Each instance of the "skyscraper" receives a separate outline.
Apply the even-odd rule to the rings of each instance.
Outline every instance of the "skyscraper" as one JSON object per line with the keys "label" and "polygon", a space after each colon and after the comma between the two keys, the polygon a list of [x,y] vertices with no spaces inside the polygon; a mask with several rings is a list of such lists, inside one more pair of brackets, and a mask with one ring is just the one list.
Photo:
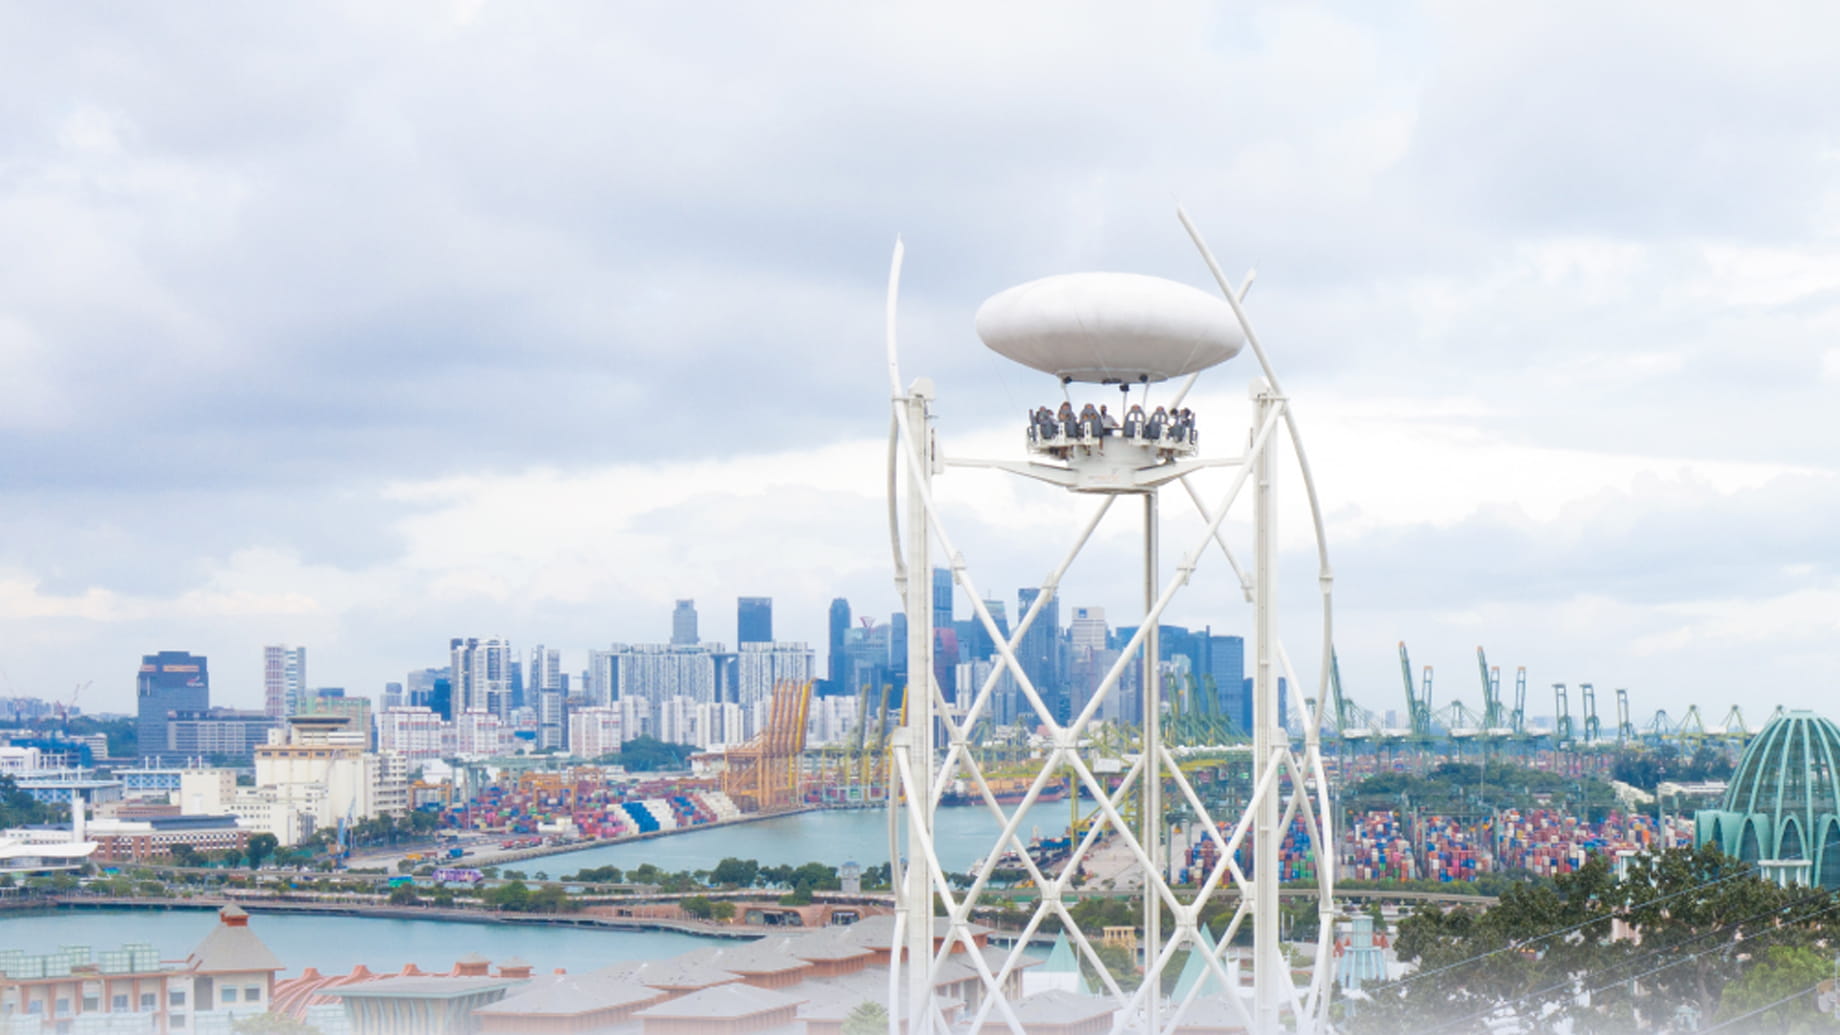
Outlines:
{"label": "skyscraper", "polygon": [[737,644],[773,643],[772,620],[772,597],[739,597],[737,604]]}
{"label": "skyscraper", "polygon": [[508,715],[512,706],[512,650],[509,642],[498,638],[453,638],[450,643],[453,696],[453,713],[457,716],[466,711],[482,710],[502,718]]}
{"label": "skyscraper", "polygon": [[672,634],[670,642],[673,646],[690,646],[698,643],[698,618],[693,599],[680,599],[676,601],[672,617]]}
{"label": "skyscraper", "polygon": [[1206,642],[1207,657],[1198,677],[1204,693],[1210,686],[1215,696],[1215,711],[1229,718],[1242,733],[1250,734],[1252,719],[1251,692],[1244,673],[1244,642],[1243,637],[1211,634],[1211,628],[1200,638]]}
{"label": "skyscraper", "polygon": [[953,629],[954,606],[952,573],[949,569],[936,567],[932,571],[933,621],[933,629]]}
{"label": "skyscraper", "polygon": [[[1061,690],[1059,627],[1058,620],[1058,598],[1050,598],[1042,607],[1041,612],[1029,628],[1020,645],[1018,659],[1031,683],[1046,697]],[[1039,588],[1027,587],[1018,591],[1019,617],[1026,615],[1042,592]]]}
{"label": "skyscraper", "polygon": [[162,651],[156,654],[143,656],[137,678],[137,727],[138,749],[143,758],[169,751],[167,733],[170,712],[198,713],[209,709],[209,684],[206,657],[182,651]]}
{"label": "skyscraper", "polygon": [[829,613],[829,654],[827,670],[827,692],[833,695],[854,693],[858,688],[849,685],[845,652],[847,636],[851,623],[851,609],[848,600],[839,596],[831,602]]}
{"label": "skyscraper", "polygon": [[269,645],[264,647],[264,681],[266,714],[272,718],[281,718],[291,713],[289,704],[303,698],[307,690],[305,647],[291,648],[285,645]]}

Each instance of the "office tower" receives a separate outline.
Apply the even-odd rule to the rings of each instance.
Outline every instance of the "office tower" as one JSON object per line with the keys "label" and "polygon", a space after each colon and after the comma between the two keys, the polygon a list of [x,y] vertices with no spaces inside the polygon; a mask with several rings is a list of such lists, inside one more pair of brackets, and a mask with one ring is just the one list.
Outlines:
{"label": "office tower", "polygon": [[[1019,644],[1018,659],[1029,680],[1046,701],[1061,689],[1059,667],[1058,598],[1049,598]],[[1018,622],[1027,614],[1041,593],[1040,588],[1026,587],[1018,590],[1019,610]]]}
{"label": "office tower", "polygon": [[768,597],[739,597],[737,609],[737,644],[758,643],[769,643],[773,642],[772,625],[772,599]]}
{"label": "office tower", "polygon": [[[860,625],[846,630],[842,674],[843,694],[849,696],[868,694],[870,712],[877,710],[884,688],[894,682],[890,666],[892,625]],[[898,702],[898,687],[890,690]]]}
{"label": "office tower", "polygon": [[428,691],[427,707],[447,721],[451,721],[458,712],[454,706],[453,681],[448,675],[443,674],[433,680]]}
{"label": "office tower", "polygon": [[386,682],[381,697],[381,708],[386,710],[392,708],[402,707],[406,704],[403,684],[399,682]]}
{"label": "office tower", "polygon": [[886,656],[883,663],[897,687],[905,681],[907,658],[907,643],[908,625],[905,613],[897,613],[891,616],[886,639]]}
{"label": "office tower", "polygon": [[827,693],[833,695],[853,694],[857,688],[850,686],[847,679],[846,642],[851,623],[852,614],[848,600],[839,596],[831,602],[829,613],[829,654],[827,666]]}
{"label": "office tower", "polygon": [[404,682],[406,706],[429,706],[428,698],[432,694],[435,680],[450,677],[450,670],[443,668],[424,668],[408,672]]}
{"label": "office tower", "polygon": [[935,567],[932,571],[933,625],[935,629],[953,629],[954,606],[952,574],[949,569]]}
{"label": "office tower", "polygon": [[288,703],[301,697],[307,689],[305,647],[291,648],[285,645],[269,645],[264,647],[264,671],[265,711],[271,718],[282,718],[289,714]]}
{"label": "office tower", "polygon": [[1241,733],[1250,734],[1252,727],[1252,696],[1244,673],[1244,639],[1238,636],[1214,635],[1210,628],[1199,638],[1205,640],[1207,655],[1197,677],[1204,693],[1213,693],[1215,711],[1228,717]]}
{"label": "office tower", "polygon": [[137,727],[138,749],[143,758],[169,752],[168,728],[171,712],[202,713],[210,707],[207,662],[205,657],[182,651],[162,651],[156,654],[143,656],[137,678]]}
{"label": "office tower", "polygon": [[483,711],[502,718],[508,715],[513,702],[511,696],[512,654],[510,642],[497,638],[453,638],[450,643],[454,715],[470,711]]}
{"label": "office tower", "polygon": [[960,654],[956,630],[948,626],[933,629],[934,645],[934,678],[945,700],[953,700],[954,677]]}
{"label": "office tower", "polygon": [[672,617],[672,625],[671,646],[690,646],[698,643],[698,620],[693,599],[680,599],[676,601]]}

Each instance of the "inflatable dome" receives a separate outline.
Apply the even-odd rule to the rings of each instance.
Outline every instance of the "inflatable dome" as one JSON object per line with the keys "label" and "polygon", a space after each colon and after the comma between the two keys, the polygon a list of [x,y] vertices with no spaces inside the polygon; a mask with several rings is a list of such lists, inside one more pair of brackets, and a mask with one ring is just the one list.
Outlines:
{"label": "inflatable dome", "polygon": [[1746,746],[1732,777],[1721,809],[1700,810],[1695,817],[1695,845],[1715,843],[1727,853],[1747,862],[1808,861],[1807,880],[1829,889],[1840,889],[1840,754],[1840,729],[1831,721],[1810,711],[1792,711],[1772,721]]}

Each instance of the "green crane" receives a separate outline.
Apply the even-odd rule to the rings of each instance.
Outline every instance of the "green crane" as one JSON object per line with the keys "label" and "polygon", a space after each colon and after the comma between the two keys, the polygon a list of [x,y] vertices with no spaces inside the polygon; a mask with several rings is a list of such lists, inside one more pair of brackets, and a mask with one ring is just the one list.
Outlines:
{"label": "green crane", "polygon": [[1500,696],[1500,684],[1501,676],[1499,667],[1492,667],[1488,665],[1483,647],[1477,646],[1477,656],[1484,698],[1483,726],[1485,730],[1496,730],[1505,727],[1502,703]]}
{"label": "green crane", "polygon": [[1594,744],[1600,739],[1601,725],[1596,709],[1594,687],[1592,683],[1580,683],[1581,703],[1581,710],[1583,714],[1583,741],[1587,744]]}
{"label": "green crane", "polygon": [[1569,709],[1566,684],[1561,683],[1552,684],[1555,696],[1555,745],[1562,745],[1573,741],[1573,727]]}
{"label": "green crane", "polygon": [[1430,665],[1424,668],[1423,693],[1415,696],[1411,664],[1405,643],[1401,640],[1398,645],[1405,693],[1408,708],[1410,735],[1415,740],[1429,740],[1431,735],[1431,705],[1432,671]]}

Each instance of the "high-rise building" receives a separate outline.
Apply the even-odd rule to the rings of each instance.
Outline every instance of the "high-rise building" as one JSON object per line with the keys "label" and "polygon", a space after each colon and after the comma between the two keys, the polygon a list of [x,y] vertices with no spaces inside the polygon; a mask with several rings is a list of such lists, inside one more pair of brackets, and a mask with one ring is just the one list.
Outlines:
{"label": "high-rise building", "polygon": [[202,713],[210,707],[207,662],[205,657],[182,651],[162,651],[156,654],[143,656],[137,678],[137,727],[138,749],[143,758],[170,752],[167,729],[170,715],[175,712]]}
{"label": "high-rise building", "polygon": [[289,647],[285,645],[266,645],[264,649],[264,671],[265,711],[272,718],[282,718],[289,714],[288,703],[299,698],[307,690],[306,673],[306,651],[304,647]]}
{"label": "high-rise building", "polygon": [[857,696],[867,691],[870,710],[878,708],[883,688],[892,682],[892,671],[889,665],[892,625],[865,625],[846,629],[842,674],[843,696]]}
{"label": "high-rise building", "polygon": [[760,643],[773,643],[772,616],[772,597],[739,597],[737,607],[737,644]]}
{"label": "high-rise building", "polygon": [[704,642],[695,646],[677,647],[661,644],[613,644],[607,651],[590,651],[589,683],[586,695],[592,705],[607,705],[631,697],[641,697],[655,702],[672,696],[686,696],[697,703],[718,700],[722,692],[723,644]]}
{"label": "high-rise building", "polygon": [[815,667],[815,652],[805,643],[751,643],[741,645],[738,655],[738,703],[745,709],[757,701],[769,698],[775,686],[783,682],[803,683],[812,680]]}
{"label": "high-rise building", "polygon": [[845,695],[854,694],[857,688],[850,686],[847,678],[846,643],[851,624],[851,609],[847,598],[834,598],[830,605],[828,630],[829,652],[827,667],[827,693],[833,695]]}
{"label": "high-rise building", "polygon": [[1199,639],[1205,640],[1207,656],[1197,678],[1203,693],[1214,693],[1214,710],[1230,719],[1242,733],[1250,734],[1252,727],[1252,706],[1250,689],[1245,679],[1244,664],[1244,641],[1242,637],[1212,634],[1210,627]]}
{"label": "high-rise building", "polygon": [[[1047,601],[1021,641],[1018,659],[1029,680],[1046,699],[1059,692],[1061,687],[1058,609],[1059,600],[1056,596]],[[1042,592],[1039,588],[1026,587],[1018,590],[1019,618],[1026,615]]]}
{"label": "high-rise building", "polygon": [[547,690],[558,690],[563,688],[563,676],[560,666],[560,650],[537,645],[531,652],[525,674],[526,701],[533,704],[540,693]]}
{"label": "high-rise building", "polygon": [[471,711],[484,711],[501,718],[507,717],[512,707],[512,649],[509,642],[498,638],[455,638],[450,641],[451,664],[453,687],[453,713],[457,715]]}
{"label": "high-rise building", "polygon": [[674,646],[690,646],[698,643],[698,618],[693,599],[678,599],[675,604],[672,617],[672,633],[670,642]]}
{"label": "high-rise building", "polygon": [[933,629],[952,629],[954,613],[953,584],[952,572],[948,569],[935,567],[932,571]]}

